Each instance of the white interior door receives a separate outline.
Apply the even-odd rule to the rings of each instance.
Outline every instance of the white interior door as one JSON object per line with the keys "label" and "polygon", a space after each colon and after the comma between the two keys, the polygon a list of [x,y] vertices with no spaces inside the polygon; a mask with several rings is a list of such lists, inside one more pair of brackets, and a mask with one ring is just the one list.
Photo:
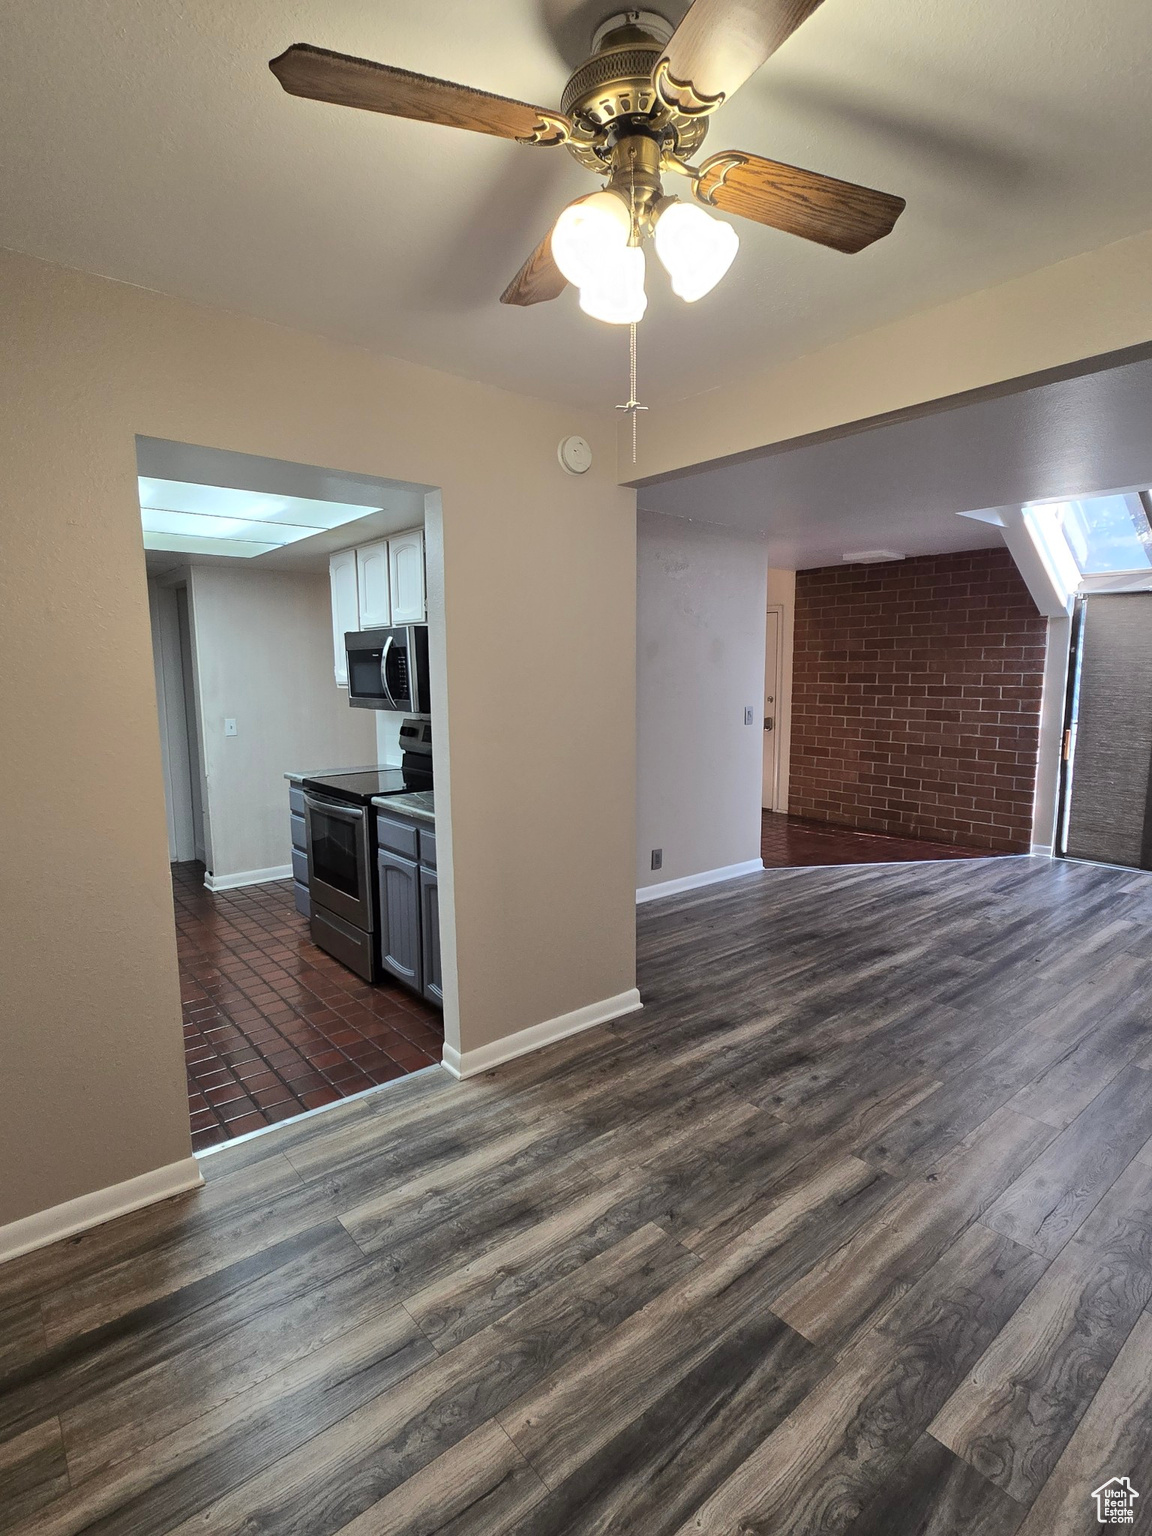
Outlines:
{"label": "white interior door", "polygon": [[769,608],[766,617],[765,684],[762,801],[763,809],[777,810],[779,774],[777,718],[780,682],[780,646],[781,614],[779,608]]}
{"label": "white interior door", "polygon": [[198,718],[195,673],[188,587],[176,588],[180,651],[183,684],[193,823],[194,857],[203,864],[208,864],[208,839],[205,826],[205,812],[206,784]]}
{"label": "white interior door", "polygon": [[165,791],[170,862],[191,861],[196,855],[194,818],[177,600],[175,591],[149,582],[154,667]]}

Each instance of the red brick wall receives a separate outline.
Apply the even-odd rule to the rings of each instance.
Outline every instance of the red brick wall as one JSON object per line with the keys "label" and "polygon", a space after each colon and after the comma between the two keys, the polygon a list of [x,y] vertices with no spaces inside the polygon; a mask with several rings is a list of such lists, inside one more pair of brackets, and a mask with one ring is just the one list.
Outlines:
{"label": "red brick wall", "polygon": [[1029,849],[1046,627],[1006,549],[917,558],[875,566],[849,565],[797,572],[789,810],[793,814],[863,829],[1010,851]]}

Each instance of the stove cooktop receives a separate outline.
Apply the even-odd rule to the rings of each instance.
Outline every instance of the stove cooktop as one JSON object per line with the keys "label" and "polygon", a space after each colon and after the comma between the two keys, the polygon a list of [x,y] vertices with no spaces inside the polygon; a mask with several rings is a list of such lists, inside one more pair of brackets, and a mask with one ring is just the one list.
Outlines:
{"label": "stove cooktop", "polygon": [[431,788],[431,775],[398,767],[343,774],[338,774],[303,779],[303,787],[316,793],[357,805],[368,805],[374,796],[407,793]]}

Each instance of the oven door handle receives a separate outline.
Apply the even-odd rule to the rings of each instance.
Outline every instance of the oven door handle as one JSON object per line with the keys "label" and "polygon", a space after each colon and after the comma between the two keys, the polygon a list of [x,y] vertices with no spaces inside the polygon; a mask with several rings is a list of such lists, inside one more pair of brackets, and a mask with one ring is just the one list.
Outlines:
{"label": "oven door handle", "polygon": [[388,658],[394,643],[394,635],[389,634],[381,653],[380,670],[381,683],[390,708],[397,709],[396,704],[389,687],[387,676],[387,666]]}
{"label": "oven door handle", "polygon": [[365,815],[364,809],[336,803],[331,801],[318,799],[306,792],[304,796],[306,806],[309,810],[353,823],[361,822]]}

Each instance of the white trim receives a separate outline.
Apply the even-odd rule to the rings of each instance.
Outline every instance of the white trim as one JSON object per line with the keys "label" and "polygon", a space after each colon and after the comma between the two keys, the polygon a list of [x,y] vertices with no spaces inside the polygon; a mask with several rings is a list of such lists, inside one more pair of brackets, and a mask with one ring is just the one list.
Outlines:
{"label": "white trim", "polygon": [[293,874],[293,865],[287,865],[237,872],[233,874],[218,876],[211,873],[205,873],[204,885],[211,892],[221,891],[291,878]]}
{"label": "white trim", "polygon": [[638,1010],[643,1007],[638,989],[632,989],[516,1032],[483,1046],[462,1053],[445,1042],[442,1065],[457,1079],[467,1078],[572,1035]]}
{"label": "white trim", "polygon": [[1031,854],[1040,856],[1053,857],[1053,848],[1051,844],[1033,843],[1030,850]]}
{"label": "white trim", "polygon": [[640,904],[694,889],[763,871],[764,865],[761,857],[741,863],[718,868],[640,888],[636,891],[636,903]]}
{"label": "white trim", "polygon": [[55,1242],[156,1202],[201,1186],[204,1182],[196,1157],[191,1157],[73,1199],[0,1227],[0,1263]]}

